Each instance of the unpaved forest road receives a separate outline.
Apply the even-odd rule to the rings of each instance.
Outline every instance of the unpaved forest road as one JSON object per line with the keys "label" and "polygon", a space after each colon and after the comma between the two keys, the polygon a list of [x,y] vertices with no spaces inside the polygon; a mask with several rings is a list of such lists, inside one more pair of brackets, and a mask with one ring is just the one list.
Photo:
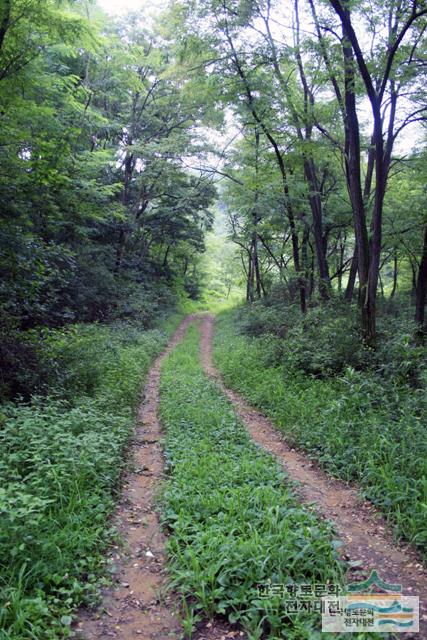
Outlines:
{"label": "unpaved forest road", "polygon": [[[79,637],[88,640],[107,640],[112,637],[121,640],[177,640],[182,637],[182,628],[176,613],[176,605],[172,597],[157,597],[165,584],[165,542],[155,509],[156,492],[163,477],[163,460],[160,440],[162,436],[158,415],[160,368],[162,361],[182,339],[190,323],[201,316],[189,315],[180,325],[164,353],[156,359],[148,375],[144,400],[141,406],[133,439],[131,443],[133,464],[125,479],[123,494],[115,518],[115,523],[125,541],[128,553],[118,549],[113,558],[118,569],[117,586],[104,591],[102,605],[98,612],[83,611],[76,629]],[[305,456],[286,445],[282,436],[264,416],[245,402],[240,395],[226,388],[212,362],[213,316],[204,315],[201,322],[201,358],[204,369],[216,382],[231,401],[255,442],[274,455],[284,466],[290,478],[301,482],[299,492],[303,500],[316,503],[316,509],[327,518],[334,521],[336,530],[345,544],[345,554],[352,560],[362,560],[364,571],[375,567],[384,580],[402,584],[404,594],[419,595],[423,607],[420,618],[420,633],[415,635],[407,633],[402,637],[422,640],[427,639],[427,613],[426,608],[427,576],[412,550],[394,545],[383,520],[369,503],[360,500],[355,490],[332,478],[319,469]],[[200,626],[193,640],[245,640],[245,636],[218,620]]]}
{"label": "unpaved forest road", "polygon": [[[205,315],[201,325],[201,359],[205,371],[217,383],[233,404],[238,414],[255,442],[276,457],[283,465],[290,478],[300,483],[298,491],[304,501],[316,504],[316,510],[329,520],[333,521],[337,532],[344,543],[344,554],[352,561],[362,561],[364,573],[369,575],[371,569],[376,569],[381,578],[388,582],[402,584],[402,592],[408,595],[418,595],[420,599],[420,634],[404,634],[403,638],[427,639],[427,574],[416,555],[411,549],[393,544],[392,537],[384,520],[373,506],[359,497],[357,491],[338,480],[334,479],[319,468],[306,456],[289,447],[280,433],[267,418],[251,406],[237,393],[225,387],[212,361],[212,343],[214,327],[214,315]],[[355,572],[354,581],[360,579]]]}
{"label": "unpaved forest road", "polygon": [[[190,315],[182,321],[165,351],[156,359],[149,372],[143,402],[139,411],[136,427],[131,444],[132,459],[129,471],[126,475],[122,497],[114,521],[125,543],[125,550],[117,551],[113,558],[118,570],[116,587],[104,591],[101,608],[97,612],[83,611],[76,629],[79,637],[88,640],[107,640],[112,637],[121,640],[176,640],[182,637],[182,628],[176,611],[177,607],[172,597],[158,597],[165,585],[165,538],[161,530],[155,507],[156,492],[163,477],[163,460],[160,440],[162,436],[158,415],[160,370],[162,361],[184,337],[186,330],[196,316]],[[226,640],[239,637],[239,632],[231,631],[229,627],[219,621],[202,625],[193,640]]]}

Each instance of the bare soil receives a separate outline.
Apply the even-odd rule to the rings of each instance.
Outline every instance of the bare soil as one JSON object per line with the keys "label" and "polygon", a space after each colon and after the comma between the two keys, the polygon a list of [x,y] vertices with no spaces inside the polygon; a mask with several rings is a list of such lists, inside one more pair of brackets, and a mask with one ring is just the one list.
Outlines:
{"label": "bare soil", "polygon": [[113,559],[118,570],[116,583],[102,594],[102,605],[97,611],[84,613],[79,624],[79,631],[86,640],[116,638],[122,640],[171,640],[180,638],[182,629],[173,599],[164,594],[165,580],[165,541],[155,508],[156,493],[163,475],[163,460],[160,440],[162,436],[158,415],[160,368],[163,360],[183,337],[192,317],[188,317],[180,325],[165,351],[155,361],[149,373],[143,401],[139,410],[134,434],[131,444],[130,468],[124,480],[122,497],[117,509],[114,523],[124,541],[124,548],[116,550]]}
{"label": "bare soil", "polygon": [[212,355],[212,343],[214,327],[214,317],[206,314],[201,325],[201,359],[205,372],[213,378],[235,407],[236,411],[255,442],[273,455],[281,462],[290,478],[297,483],[297,491],[303,501],[308,503],[323,517],[333,522],[334,527],[339,537],[343,542],[342,553],[346,559],[360,564],[349,576],[349,582],[367,577],[372,569],[376,569],[383,580],[388,582],[402,584],[402,593],[409,595],[420,595],[420,633],[413,637],[427,639],[427,573],[416,553],[411,548],[394,543],[391,531],[381,514],[367,501],[362,499],[356,489],[328,475],[302,452],[294,449],[287,444],[284,437],[267,418],[249,404],[237,393],[227,388],[222,382],[220,374],[213,364]]}

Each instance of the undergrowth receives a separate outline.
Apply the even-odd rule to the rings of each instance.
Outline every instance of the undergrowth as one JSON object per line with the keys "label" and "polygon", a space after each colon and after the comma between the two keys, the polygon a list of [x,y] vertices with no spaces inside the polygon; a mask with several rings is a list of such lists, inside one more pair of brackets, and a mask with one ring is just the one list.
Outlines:
{"label": "undergrowth", "polygon": [[[295,311],[289,310],[289,318],[284,314],[283,328],[273,334],[274,309],[265,309],[260,313],[253,308],[219,315],[216,327],[214,357],[227,385],[237,390],[254,405],[270,416],[289,442],[302,447],[331,473],[348,481],[356,481],[362,488],[364,495],[383,511],[395,527],[396,535],[405,538],[425,552],[427,548],[427,441],[424,421],[425,415],[425,370],[422,366],[423,351],[397,333],[374,354],[368,352],[350,335],[350,342],[357,346],[351,351],[336,329],[337,319],[331,312],[324,326],[318,321],[316,341],[299,327]],[[327,314],[314,310],[312,316]],[[354,366],[345,366],[347,360]]]}
{"label": "undergrowth", "polygon": [[100,579],[107,573],[104,554],[114,535],[108,520],[124,462],[124,455],[143,381],[151,361],[163,348],[177,321],[174,317],[160,330],[139,331],[127,326],[79,326],[45,335],[45,357],[51,357],[49,395],[36,397],[26,404],[6,404],[1,408],[0,418],[0,640],[52,639],[69,637],[73,610],[79,605],[94,600]]}
{"label": "undergrowth", "polygon": [[163,365],[161,383],[161,416],[166,432],[165,450],[167,469],[170,476],[162,496],[162,519],[169,533],[167,547],[172,588],[182,596],[188,638],[201,615],[223,614],[230,622],[242,625],[251,640],[262,638],[312,639],[325,637],[319,630],[320,614],[309,613],[288,614],[285,610],[285,602],[280,595],[260,596],[259,586],[269,582],[291,586],[297,583],[336,583],[342,581],[343,569],[334,550],[340,543],[331,539],[332,531],[326,523],[317,519],[313,513],[298,502],[283,472],[271,456],[253,444],[229,403],[214,383],[208,380],[201,370],[198,358],[198,331],[192,326],[187,336]]}

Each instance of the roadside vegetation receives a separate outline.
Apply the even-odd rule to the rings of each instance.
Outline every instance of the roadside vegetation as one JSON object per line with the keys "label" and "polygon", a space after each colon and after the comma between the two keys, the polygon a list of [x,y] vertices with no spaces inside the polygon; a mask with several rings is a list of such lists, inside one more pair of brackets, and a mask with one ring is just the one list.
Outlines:
{"label": "roadside vegetation", "polygon": [[114,537],[109,519],[120,484],[120,477],[125,461],[125,449],[131,431],[143,381],[151,361],[164,347],[177,320],[177,316],[163,323],[163,329],[142,330],[128,325],[104,326],[74,326],[68,329],[52,331],[44,336],[45,376],[50,395],[33,396],[27,403],[7,403],[2,406],[0,417],[0,634],[1,640],[69,638],[72,611],[79,605],[96,599],[99,579],[108,575],[106,552]]}
{"label": "roadside vegetation", "polygon": [[289,442],[303,449],[333,475],[358,484],[365,496],[381,509],[395,528],[396,536],[406,538],[424,553],[427,549],[427,444],[425,434],[426,404],[426,348],[414,342],[410,322],[403,311],[400,315],[393,309],[394,318],[384,312],[381,321],[381,337],[377,351],[364,347],[360,337],[354,309],[343,303],[313,306],[303,318],[296,305],[285,304],[277,289],[275,298],[220,314],[215,333],[215,363],[222,372],[226,384],[242,393],[249,401],[270,416]]}

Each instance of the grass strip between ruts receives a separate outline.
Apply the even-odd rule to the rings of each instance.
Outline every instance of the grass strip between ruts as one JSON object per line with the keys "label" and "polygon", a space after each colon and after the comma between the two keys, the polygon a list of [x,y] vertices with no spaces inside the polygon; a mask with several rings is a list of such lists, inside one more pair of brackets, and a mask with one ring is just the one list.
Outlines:
{"label": "grass strip between ruts", "polygon": [[252,639],[261,638],[313,639],[327,637],[319,631],[320,613],[287,614],[282,594],[261,597],[259,586],[269,581],[279,585],[340,583],[343,575],[334,547],[331,528],[298,501],[277,462],[268,454],[253,444],[229,402],[215,384],[202,372],[198,357],[199,333],[193,325],[184,340],[163,364],[161,383],[161,416],[166,433],[165,448],[167,470],[170,475],[162,495],[162,519],[170,534],[167,546],[172,587],[184,598],[184,621],[189,637],[193,625],[202,615],[225,614],[231,622],[239,622]]}

